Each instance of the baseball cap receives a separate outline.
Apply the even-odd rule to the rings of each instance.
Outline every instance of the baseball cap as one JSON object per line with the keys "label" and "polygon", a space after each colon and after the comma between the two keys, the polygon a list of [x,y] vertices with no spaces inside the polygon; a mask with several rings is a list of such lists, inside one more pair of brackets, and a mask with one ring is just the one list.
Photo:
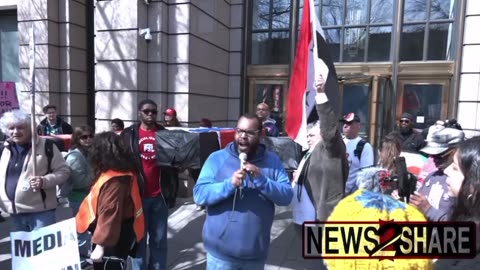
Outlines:
{"label": "baseball cap", "polygon": [[359,116],[356,114],[352,112],[350,112],[341,119],[340,122],[351,122],[353,121],[357,122],[361,122]]}
{"label": "baseball cap", "polygon": [[177,114],[175,109],[171,108],[169,108],[165,110],[164,114],[170,116],[176,116],[176,114]]}
{"label": "baseball cap", "polygon": [[429,133],[432,132],[432,134],[428,134],[426,142],[428,144],[423,148],[420,151],[425,153],[429,155],[436,155],[441,154],[452,148],[456,147],[458,144],[464,140],[465,136],[464,132],[460,130],[453,128],[440,127],[436,126],[436,127],[429,129]]}

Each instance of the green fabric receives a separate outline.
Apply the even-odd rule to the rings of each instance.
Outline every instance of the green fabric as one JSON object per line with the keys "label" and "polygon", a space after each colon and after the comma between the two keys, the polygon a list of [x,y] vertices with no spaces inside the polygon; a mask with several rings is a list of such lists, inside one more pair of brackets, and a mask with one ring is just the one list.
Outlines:
{"label": "green fabric", "polygon": [[82,202],[88,194],[88,191],[72,191],[68,197],[69,201],[71,201]]}

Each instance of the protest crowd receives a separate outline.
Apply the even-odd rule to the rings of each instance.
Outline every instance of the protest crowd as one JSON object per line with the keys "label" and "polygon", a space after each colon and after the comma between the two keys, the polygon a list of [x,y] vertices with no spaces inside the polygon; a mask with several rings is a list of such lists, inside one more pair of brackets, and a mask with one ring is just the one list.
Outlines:
{"label": "protest crowd", "polygon": [[[377,148],[361,131],[365,120],[356,112],[340,113],[338,83],[332,61],[319,55],[329,72],[317,70],[300,81],[299,76],[293,76],[290,85],[289,110],[305,110],[303,106],[294,107],[309,98],[310,112],[299,111],[295,118],[287,118],[285,128],[272,115],[272,104],[266,101],[256,104],[254,110],[238,116],[235,128],[219,128],[209,119],[202,117],[198,124],[186,126],[174,107],[162,108],[160,100],[144,99],[136,104],[137,122],[127,126],[121,118],[112,118],[110,130],[99,131],[85,124],[72,126],[57,113],[57,104],[43,104],[44,119],[34,125],[31,114],[21,109],[10,110],[0,115],[0,222],[9,222],[10,232],[33,232],[58,223],[54,212],[61,207],[71,209],[78,249],[79,269],[94,269],[123,270],[129,265],[134,270],[167,270],[167,254],[171,244],[168,239],[169,209],[176,207],[181,175],[187,175],[193,182],[193,201],[206,217],[202,234],[207,270],[259,270],[265,268],[270,249],[272,226],[277,205],[291,209],[293,240],[287,249],[302,262],[300,269],[465,269],[480,269],[480,136],[468,138],[456,119],[439,119],[423,131],[415,128],[417,118],[407,109],[397,115],[395,129],[382,137]],[[354,254],[346,248],[335,246],[337,252],[346,258],[333,258],[326,247],[319,251],[320,256],[306,256],[306,226],[315,223],[356,222],[368,223],[394,222],[422,224],[472,224],[477,233],[469,234],[474,255],[469,256],[396,258],[392,259],[364,259],[376,253],[359,251]],[[295,87],[299,85],[310,87],[309,91],[305,90],[295,97]],[[370,238],[381,244],[381,236],[379,232]],[[222,131],[230,132],[231,137],[219,139]],[[320,242],[329,237],[320,234]],[[13,246],[12,254],[18,251],[18,246]]]}
{"label": "protest crowd", "polygon": [[[338,118],[325,91],[325,81],[320,74],[316,81],[316,109],[319,119],[307,126],[307,147],[292,174],[286,171],[280,157],[261,143],[265,136],[278,134],[278,127],[271,127],[268,104],[259,104],[256,113],[246,113],[238,118],[234,139],[223,148],[210,154],[196,176],[193,197],[200,210],[205,209],[207,217],[203,229],[203,239],[207,257],[207,269],[264,269],[268,253],[275,205],[291,207],[296,239],[291,250],[302,256],[302,223],[315,221],[350,220],[356,216],[358,220],[449,221],[472,221],[479,225],[480,181],[480,141],[478,137],[466,139],[460,124],[454,120],[438,121],[422,134],[412,128],[415,120],[409,113],[402,114],[398,121],[398,129],[385,136],[376,155],[373,146],[359,135],[362,120],[353,112]],[[138,105],[139,122],[125,128],[121,119],[113,119],[111,130],[95,134],[93,128],[85,125],[73,127],[57,116],[54,105],[45,106],[45,119],[34,129],[37,133],[35,146],[30,142],[34,134],[30,126],[31,117],[20,109],[3,113],[0,122],[5,137],[1,150],[0,171],[2,175],[0,189],[1,211],[10,215],[11,231],[32,231],[55,223],[55,209],[62,206],[71,208],[76,221],[81,266],[96,269],[122,269],[130,256],[132,269],[167,269],[167,239],[168,209],[174,206],[177,193],[180,169],[158,165],[156,152],[158,148],[156,134],[161,131],[169,135],[168,125],[178,125],[175,109],[169,108],[164,112],[165,122],[158,122],[159,107],[155,101],[145,98]],[[420,259],[385,261],[368,260],[368,268],[379,269],[448,269],[452,266],[477,265],[479,258],[478,254],[474,259],[440,260]],[[304,259],[304,269],[365,269],[365,260],[350,260]],[[398,185],[388,180],[404,173],[415,181],[407,202]],[[398,166],[398,160],[409,155],[421,156],[424,161],[420,171]],[[71,133],[69,149],[59,149],[55,136]],[[373,200],[383,201],[374,212],[364,204]],[[33,146],[37,154],[35,175],[31,159]],[[212,125],[208,119],[202,119],[201,127]],[[391,212],[385,210],[390,208],[399,208]],[[119,261],[104,259],[115,258]]]}

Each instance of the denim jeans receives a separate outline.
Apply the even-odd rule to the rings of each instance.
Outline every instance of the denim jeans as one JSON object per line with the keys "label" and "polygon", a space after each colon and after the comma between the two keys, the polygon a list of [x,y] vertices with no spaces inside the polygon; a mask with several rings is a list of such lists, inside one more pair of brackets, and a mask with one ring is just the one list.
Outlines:
{"label": "denim jeans", "polygon": [[[142,198],[146,229],[146,235],[138,246],[136,256],[132,260],[132,270],[163,270],[167,268],[167,234],[168,208],[162,194],[153,198]],[[149,257],[147,261],[147,237],[148,236]]]}
{"label": "denim jeans", "polygon": [[265,266],[265,261],[241,261],[239,260],[234,262],[232,261],[226,261],[213,256],[209,253],[207,253],[207,270],[263,270]]}
{"label": "denim jeans", "polygon": [[46,211],[33,213],[10,214],[11,224],[11,232],[20,231],[25,231],[29,232],[44,227],[54,224],[56,221],[55,213],[55,209]]}

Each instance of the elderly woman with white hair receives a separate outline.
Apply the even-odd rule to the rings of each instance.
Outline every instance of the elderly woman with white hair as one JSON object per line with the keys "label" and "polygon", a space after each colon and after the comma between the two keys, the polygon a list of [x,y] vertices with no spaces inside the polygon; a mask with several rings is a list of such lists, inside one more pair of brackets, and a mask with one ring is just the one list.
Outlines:
{"label": "elderly woman with white hair", "polygon": [[37,138],[35,142],[37,171],[35,176],[33,172],[32,141],[32,133],[30,125],[30,116],[21,110],[15,110],[4,113],[0,120],[0,125],[2,129],[9,137],[0,148],[0,207],[2,211],[10,214],[12,225],[11,231],[31,231],[55,223],[55,210],[57,206],[56,186],[65,182],[71,173],[69,168],[57,147],[43,138]]}

